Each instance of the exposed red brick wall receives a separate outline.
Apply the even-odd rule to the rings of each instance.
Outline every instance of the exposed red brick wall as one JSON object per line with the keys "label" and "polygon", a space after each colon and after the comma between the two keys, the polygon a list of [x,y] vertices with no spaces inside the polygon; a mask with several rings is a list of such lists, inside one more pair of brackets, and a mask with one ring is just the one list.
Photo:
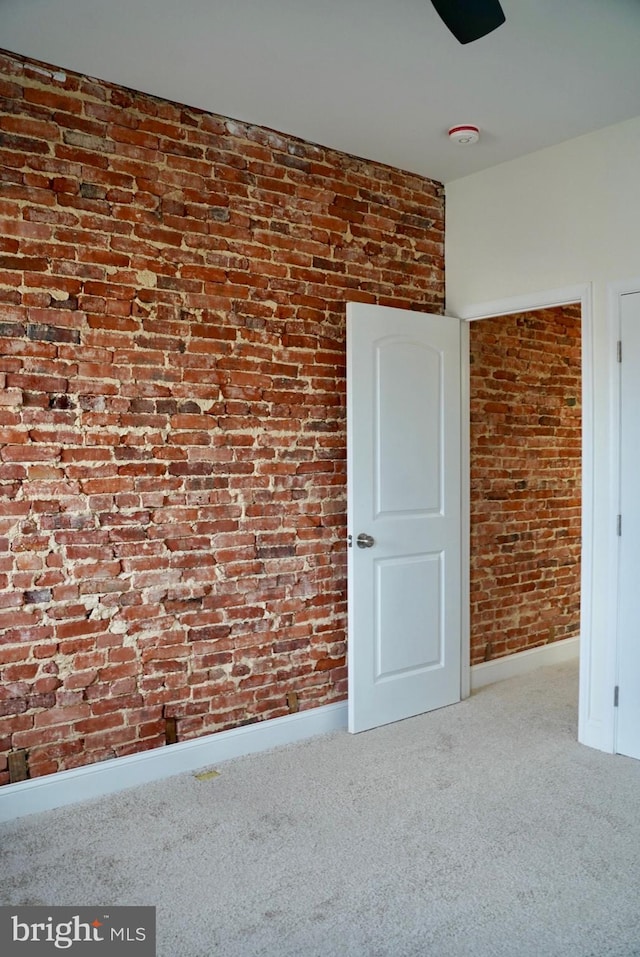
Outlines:
{"label": "exposed red brick wall", "polygon": [[61,83],[8,54],[0,58],[0,536],[0,753],[25,749],[32,776],[163,745],[175,726],[178,740],[287,713],[287,693],[296,692],[302,710],[345,697],[345,301],[351,299],[441,312],[443,300],[443,196],[439,183],[261,129],[71,74]]}
{"label": "exposed red brick wall", "polygon": [[580,309],[578,305],[531,312],[472,323],[470,333],[471,383],[471,661],[476,663],[579,634],[581,511],[581,382]]}

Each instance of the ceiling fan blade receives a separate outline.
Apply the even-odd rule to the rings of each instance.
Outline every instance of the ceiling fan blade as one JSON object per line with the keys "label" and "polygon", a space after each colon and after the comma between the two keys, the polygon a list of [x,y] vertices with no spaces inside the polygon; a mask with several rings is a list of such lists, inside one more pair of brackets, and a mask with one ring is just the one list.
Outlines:
{"label": "ceiling fan blade", "polygon": [[433,5],[443,21],[459,42],[465,44],[476,40],[488,34],[505,22],[505,17],[499,0],[432,0]]}

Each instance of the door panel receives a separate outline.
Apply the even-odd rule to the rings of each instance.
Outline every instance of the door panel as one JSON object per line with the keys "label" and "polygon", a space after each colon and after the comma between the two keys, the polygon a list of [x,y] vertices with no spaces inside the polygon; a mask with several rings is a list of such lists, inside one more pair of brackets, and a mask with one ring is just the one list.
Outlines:
{"label": "door panel", "polygon": [[[348,472],[349,592],[349,730],[360,731],[449,704],[460,699],[461,606],[460,375],[460,324],[457,319],[360,304],[347,305]],[[370,547],[358,548],[357,538],[362,532],[374,539]]]}
{"label": "door panel", "polygon": [[[374,379],[374,423],[376,466],[377,514],[440,509],[441,479],[439,468],[441,449],[440,419],[416,416],[411,430],[406,427],[407,409],[436,408],[442,385],[442,370],[439,352],[416,343],[410,338],[387,337],[377,343],[375,358],[377,367]],[[440,451],[436,456],[429,453],[434,447]]]}
{"label": "door panel", "polygon": [[621,323],[622,361],[620,365],[620,496],[621,534],[619,541],[618,653],[617,665],[619,693],[616,726],[616,752],[640,759],[640,589],[638,585],[638,568],[640,564],[640,498],[638,494],[638,477],[640,473],[640,447],[638,428],[640,416],[640,309],[640,292],[621,296]]}
{"label": "door panel", "polygon": [[[377,606],[376,634],[377,663],[376,681],[400,674],[419,671],[442,664],[442,626],[444,617],[442,606],[442,555],[420,555],[401,558],[383,559],[375,563]],[[405,622],[401,641],[385,642],[384,637],[392,634],[401,620]]]}

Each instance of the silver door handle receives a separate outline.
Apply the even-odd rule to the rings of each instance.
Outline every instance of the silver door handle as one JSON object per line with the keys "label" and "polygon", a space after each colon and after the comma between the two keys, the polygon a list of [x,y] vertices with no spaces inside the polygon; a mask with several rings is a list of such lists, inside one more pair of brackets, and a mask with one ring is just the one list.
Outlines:
{"label": "silver door handle", "polygon": [[356,539],[356,543],[359,548],[372,548],[375,542],[373,537],[366,533],[360,533]]}

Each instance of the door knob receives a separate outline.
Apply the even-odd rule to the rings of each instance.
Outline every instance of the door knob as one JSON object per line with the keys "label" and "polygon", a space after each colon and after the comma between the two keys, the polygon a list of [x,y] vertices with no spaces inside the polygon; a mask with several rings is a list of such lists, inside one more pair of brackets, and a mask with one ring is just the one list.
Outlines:
{"label": "door knob", "polygon": [[356,543],[359,548],[371,548],[374,544],[374,538],[368,534],[364,533],[360,533],[356,539]]}

